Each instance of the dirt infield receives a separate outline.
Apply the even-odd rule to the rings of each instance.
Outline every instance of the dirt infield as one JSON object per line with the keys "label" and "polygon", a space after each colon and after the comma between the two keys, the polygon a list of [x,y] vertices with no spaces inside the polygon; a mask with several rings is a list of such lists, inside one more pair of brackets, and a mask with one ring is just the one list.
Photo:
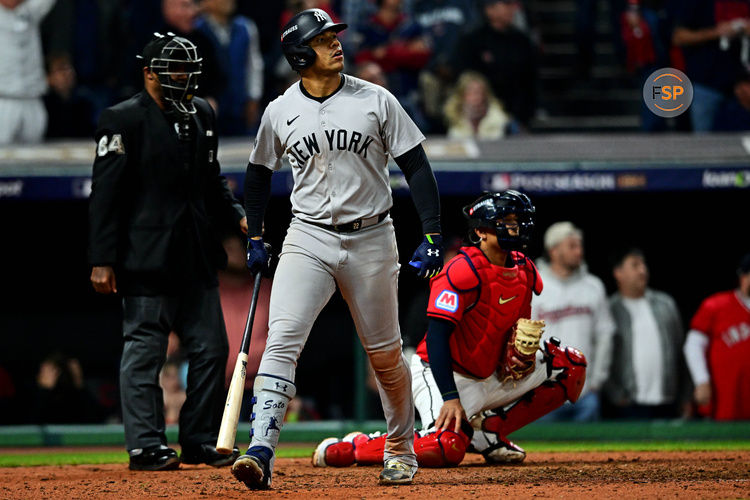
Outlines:
{"label": "dirt infield", "polygon": [[130,472],[125,465],[81,465],[77,466],[9,468],[0,469],[0,499],[63,498],[70,499],[191,498],[203,499],[292,498],[360,499],[369,498],[421,499],[450,498],[494,499],[503,496],[514,498],[625,498],[629,499],[680,498],[750,498],[750,451],[729,451],[725,452],[604,452],[578,453],[531,453],[522,466],[486,466],[478,455],[468,455],[461,467],[450,469],[421,469],[412,486],[382,487],[377,485],[378,467],[354,467],[346,469],[313,469],[309,459],[278,459],[272,490],[250,494],[245,486],[235,481],[227,468],[215,469],[205,466],[182,466],[182,470],[167,472]]}

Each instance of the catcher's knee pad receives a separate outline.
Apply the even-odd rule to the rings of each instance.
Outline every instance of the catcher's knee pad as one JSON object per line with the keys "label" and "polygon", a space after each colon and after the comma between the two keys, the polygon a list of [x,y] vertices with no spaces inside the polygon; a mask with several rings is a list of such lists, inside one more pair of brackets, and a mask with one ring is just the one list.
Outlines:
{"label": "catcher's knee pad", "polygon": [[484,411],[472,418],[472,426],[476,429],[496,433],[500,436],[506,436],[545,415],[561,406],[567,400],[575,402],[578,398],[585,382],[586,361],[584,355],[572,347],[561,348],[558,340],[554,339],[545,342],[545,355],[547,366],[548,379],[539,386],[533,389],[508,406]]}
{"label": "catcher's knee pad", "polygon": [[[446,430],[431,432],[422,436],[417,435],[414,443],[414,447],[417,457],[417,461],[420,467],[436,467],[457,466],[463,459],[467,449],[471,441],[473,430],[467,422],[462,422],[461,430],[457,433],[452,430]],[[453,422],[446,427],[453,429]]]}
{"label": "catcher's knee pad", "polygon": [[560,348],[560,341],[554,337],[545,342],[545,355],[548,365],[548,377],[556,373],[553,379],[564,387],[566,399],[572,402],[577,401],[584,386],[587,364],[585,356],[578,350],[572,347]]}

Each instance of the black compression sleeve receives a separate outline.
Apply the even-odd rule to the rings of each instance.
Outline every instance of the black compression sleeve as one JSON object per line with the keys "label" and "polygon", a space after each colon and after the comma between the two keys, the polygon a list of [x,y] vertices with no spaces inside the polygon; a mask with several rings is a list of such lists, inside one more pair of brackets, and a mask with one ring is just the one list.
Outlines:
{"label": "black compression sleeve", "polygon": [[449,338],[455,327],[452,322],[435,318],[429,318],[428,329],[426,340],[427,351],[430,365],[433,375],[441,394],[443,401],[459,398],[453,375],[452,360],[450,350]]}
{"label": "black compression sleeve", "polygon": [[436,181],[423,147],[419,144],[407,152],[394,159],[397,164],[404,174],[411,191],[412,198],[421,221],[424,233],[441,233],[440,214],[440,200]]}
{"label": "black compression sleeve", "polygon": [[270,198],[271,190],[271,181],[272,171],[265,166],[248,163],[245,178],[244,194],[245,204],[245,209],[248,226],[248,236],[262,236],[262,226],[266,207]]}

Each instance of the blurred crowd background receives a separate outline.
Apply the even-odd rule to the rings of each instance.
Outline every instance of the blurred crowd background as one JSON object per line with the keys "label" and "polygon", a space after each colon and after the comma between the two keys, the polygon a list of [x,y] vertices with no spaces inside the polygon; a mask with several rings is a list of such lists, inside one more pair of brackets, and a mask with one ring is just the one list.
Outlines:
{"label": "blurred crowd background", "polygon": [[[1,0],[0,8],[2,52],[0,101],[16,99],[31,107],[34,98],[44,98],[33,131],[4,132],[0,143],[31,142],[64,137],[91,137],[101,110],[132,95],[142,87],[141,63],[135,57],[154,33],[172,31],[197,43],[204,59],[199,95],[208,98],[217,112],[223,137],[253,135],[266,104],[298,78],[285,62],[279,44],[280,28],[298,11],[316,6],[327,11],[334,19],[350,25],[341,35],[347,61],[346,72],[385,86],[396,95],[425,134],[493,140],[514,134],[574,130],[712,131],[745,130],[750,126],[750,89],[748,51],[750,6],[743,0],[281,0],[267,3],[250,0]],[[641,90],[647,76],[662,66],[686,71],[694,86],[695,99],[691,111],[673,120],[656,117],[643,106]],[[12,122],[14,113],[5,113],[4,123]]]}
{"label": "blurred crowd background", "polygon": [[[215,108],[222,137],[253,137],[265,106],[297,79],[279,49],[279,29],[298,11],[316,6],[350,27],[340,34],[346,56],[346,72],[389,88],[426,135],[498,141],[516,135],[558,132],[701,132],[750,130],[750,2],[743,0],[288,0],[0,0],[0,136],[0,144],[35,143],[67,138],[92,139],[98,116],[105,108],[134,94],[142,88],[141,62],[135,59],[154,32],[173,32],[195,41],[204,59],[199,91]],[[722,193],[701,195],[701,205],[669,193],[650,193],[637,200],[610,195],[536,198],[540,221],[530,256],[548,262],[550,287],[581,277],[596,298],[589,311],[590,325],[563,342],[582,348],[597,368],[590,371],[587,393],[594,395],[575,413],[566,408],[554,418],[593,420],[604,418],[713,418],[711,386],[703,372],[688,366],[684,347],[691,320],[710,293],[738,288],[747,284],[750,261],[742,261],[732,217],[705,214],[727,202]],[[119,422],[117,364],[121,348],[118,298],[94,296],[87,279],[85,259],[85,204],[37,203],[29,216],[29,205],[18,204],[18,219],[9,216],[13,205],[4,205],[4,230],[23,242],[7,261],[31,263],[3,267],[16,292],[1,303],[3,339],[0,360],[0,424]],[[319,318],[299,365],[299,395],[286,418],[294,420],[364,417],[383,418],[371,378],[365,400],[354,401],[356,378],[352,358],[357,348],[353,325],[338,294]],[[230,340],[227,384],[233,368],[252,288],[244,263],[243,240],[231,233],[224,242],[231,265],[220,277],[222,301]],[[692,110],[672,120],[656,117],[643,105],[642,84],[655,69],[667,66],[685,71],[695,86]],[[426,285],[404,275],[400,305],[405,349],[413,349],[425,332]],[[161,378],[169,422],[174,422],[184,399],[185,370],[178,342],[174,339]],[[463,239],[459,209],[468,199],[444,198],[446,238],[453,253]],[[264,345],[263,310],[271,286],[268,279],[262,290],[248,371],[249,388]],[[630,219],[642,233],[601,223],[597,209],[629,202]],[[288,200],[273,198],[268,212],[269,240],[278,242],[288,221]],[[544,304],[534,308],[552,326],[577,306]],[[393,217],[409,230],[418,226],[406,201],[396,200]],[[697,226],[710,230],[717,248],[716,258],[690,236]],[[672,266],[658,266],[654,276],[663,293],[650,289],[649,254]],[[658,237],[671,230],[688,236],[668,243]],[[566,226],[548,238],[547,233],[561,220]],[[670,227],[654,223],[653,216],[672,221]],[[741,330],[737,338],[747,344],[750,332]],[[410,247],[413,241],[399,237],[399,246]],[[690,269],[700,261],[714,268]]]}

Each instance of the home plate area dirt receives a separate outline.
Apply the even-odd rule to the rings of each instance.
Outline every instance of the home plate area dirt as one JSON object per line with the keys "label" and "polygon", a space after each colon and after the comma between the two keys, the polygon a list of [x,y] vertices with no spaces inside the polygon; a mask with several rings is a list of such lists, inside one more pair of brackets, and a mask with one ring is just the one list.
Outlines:
{"label": "home plate area dirt", "polygon": [[634,499],[698,498],[750,498],[750,451],[729,451],[725,452],[636,452],[530,453],[524,464],[512,466],[487,466],[478,455],[468,455],[460,467],[446,469],[421,469],[410,486],[386,487],[377,485],[378,467],[313,468],[309,459],[277,459],[272,489],[252,492],[233,478],[228,468],[216,469],[206,466],[182,466],[181,470],[166,472],[131,472],[124,464],[106,465],[51,466],[0,469],[0,499],[35,499],[48,498],[87,499],[175,498],[198,499],[299,498],[356,499],[381,498],[429,500],[467,498],[475,499],[518,498],[592,499],[609,498]]}

